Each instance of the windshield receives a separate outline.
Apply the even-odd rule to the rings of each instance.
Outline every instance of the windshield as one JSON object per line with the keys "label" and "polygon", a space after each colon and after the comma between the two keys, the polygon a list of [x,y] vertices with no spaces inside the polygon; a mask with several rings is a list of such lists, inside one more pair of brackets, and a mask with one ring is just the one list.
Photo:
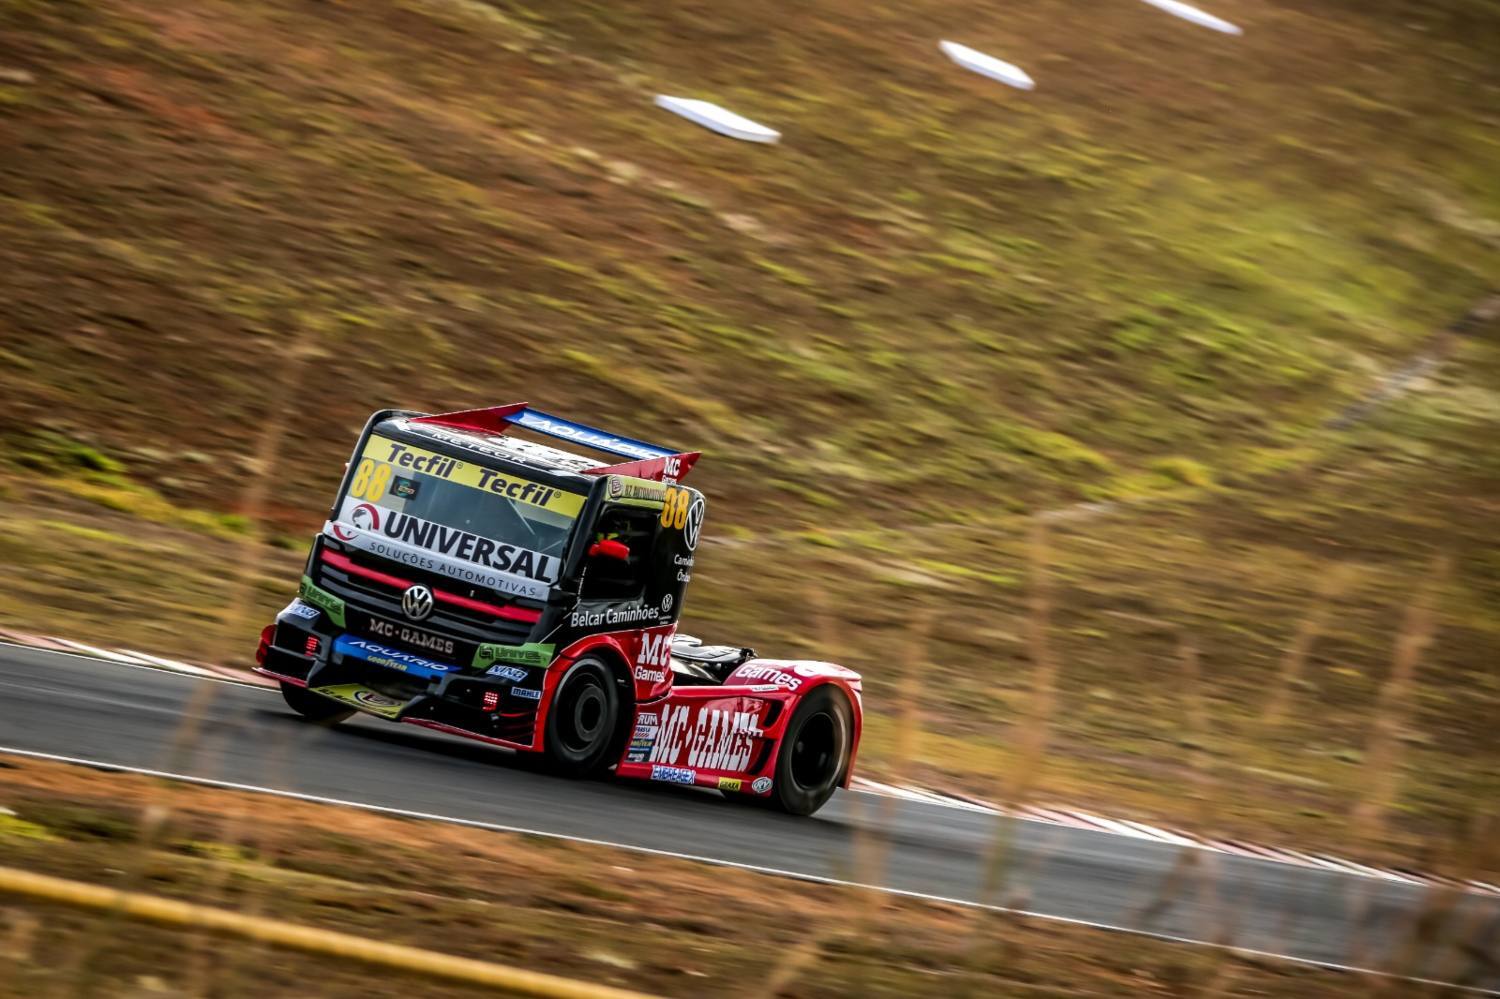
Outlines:
{"label": "windshield", "polygon": [[336,519],[325,526],[325,532],[361,550],[512,595],[544,599],[551,584],[557,580],[567,543],[585,496],[372,433],[357,459],[347,490],[340,500]]}

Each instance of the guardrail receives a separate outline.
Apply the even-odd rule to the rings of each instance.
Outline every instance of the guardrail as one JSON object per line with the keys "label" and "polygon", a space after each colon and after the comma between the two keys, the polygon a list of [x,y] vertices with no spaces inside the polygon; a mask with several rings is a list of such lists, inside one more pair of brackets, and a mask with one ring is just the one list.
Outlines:
{"label": "guardrail", "polygon": [[547,999],[650,999],[644,994],[402,945],[373,941],[343,933],[166,898],[0,867],[0,892],[87,909],[115,913],[168,926],[202,929],[321,955],[342,958]]}

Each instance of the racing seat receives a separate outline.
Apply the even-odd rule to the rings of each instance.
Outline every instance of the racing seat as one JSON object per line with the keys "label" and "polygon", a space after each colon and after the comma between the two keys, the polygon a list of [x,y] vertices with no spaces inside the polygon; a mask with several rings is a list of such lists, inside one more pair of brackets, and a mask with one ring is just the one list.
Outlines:
{"label": "racing seat", "polygon": [[675,635],[672,641],[670,661],[676,683],[686,685],[720,685],[736,668],[757,655],[753,649],[740,647],[717,645],[704,645],[700,639],[687,635]]}

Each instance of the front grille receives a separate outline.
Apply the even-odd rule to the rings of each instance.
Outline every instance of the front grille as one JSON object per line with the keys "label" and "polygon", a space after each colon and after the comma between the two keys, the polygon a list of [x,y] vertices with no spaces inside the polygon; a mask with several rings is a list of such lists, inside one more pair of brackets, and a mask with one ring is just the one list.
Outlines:
{"label": "front grille", "polygon": [[[508,620],[438,600],[431,616],[419,624],[420,629],[451,636],[465,642],[488,642],[506,644],[522,644],[530,637],[531,623]],[[406,621],[400,602],[403,590],[356,574],[351,574],[319,561],[315,563],[316,583],[344,600],[354,608],[367,610],[398,622]],[[452,592],[456,588],[441,577],[400,567],[402,578]],[[386,573],[396,567],[357,553],[348,553],[357,563]]]}

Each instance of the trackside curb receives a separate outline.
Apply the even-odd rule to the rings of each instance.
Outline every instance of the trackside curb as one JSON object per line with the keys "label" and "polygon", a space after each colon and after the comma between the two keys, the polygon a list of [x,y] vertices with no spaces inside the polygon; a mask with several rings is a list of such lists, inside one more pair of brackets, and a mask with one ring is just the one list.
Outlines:
{"label": "trackside curb", "polygon": [[343,958],[546,999],[649,999],[647,994],[395,944],[381,943],[346,934],[135,892],[130,892],[0,866],[0,892],[87,909],[112,912],[168,926],[201,928],[315,954]]}

